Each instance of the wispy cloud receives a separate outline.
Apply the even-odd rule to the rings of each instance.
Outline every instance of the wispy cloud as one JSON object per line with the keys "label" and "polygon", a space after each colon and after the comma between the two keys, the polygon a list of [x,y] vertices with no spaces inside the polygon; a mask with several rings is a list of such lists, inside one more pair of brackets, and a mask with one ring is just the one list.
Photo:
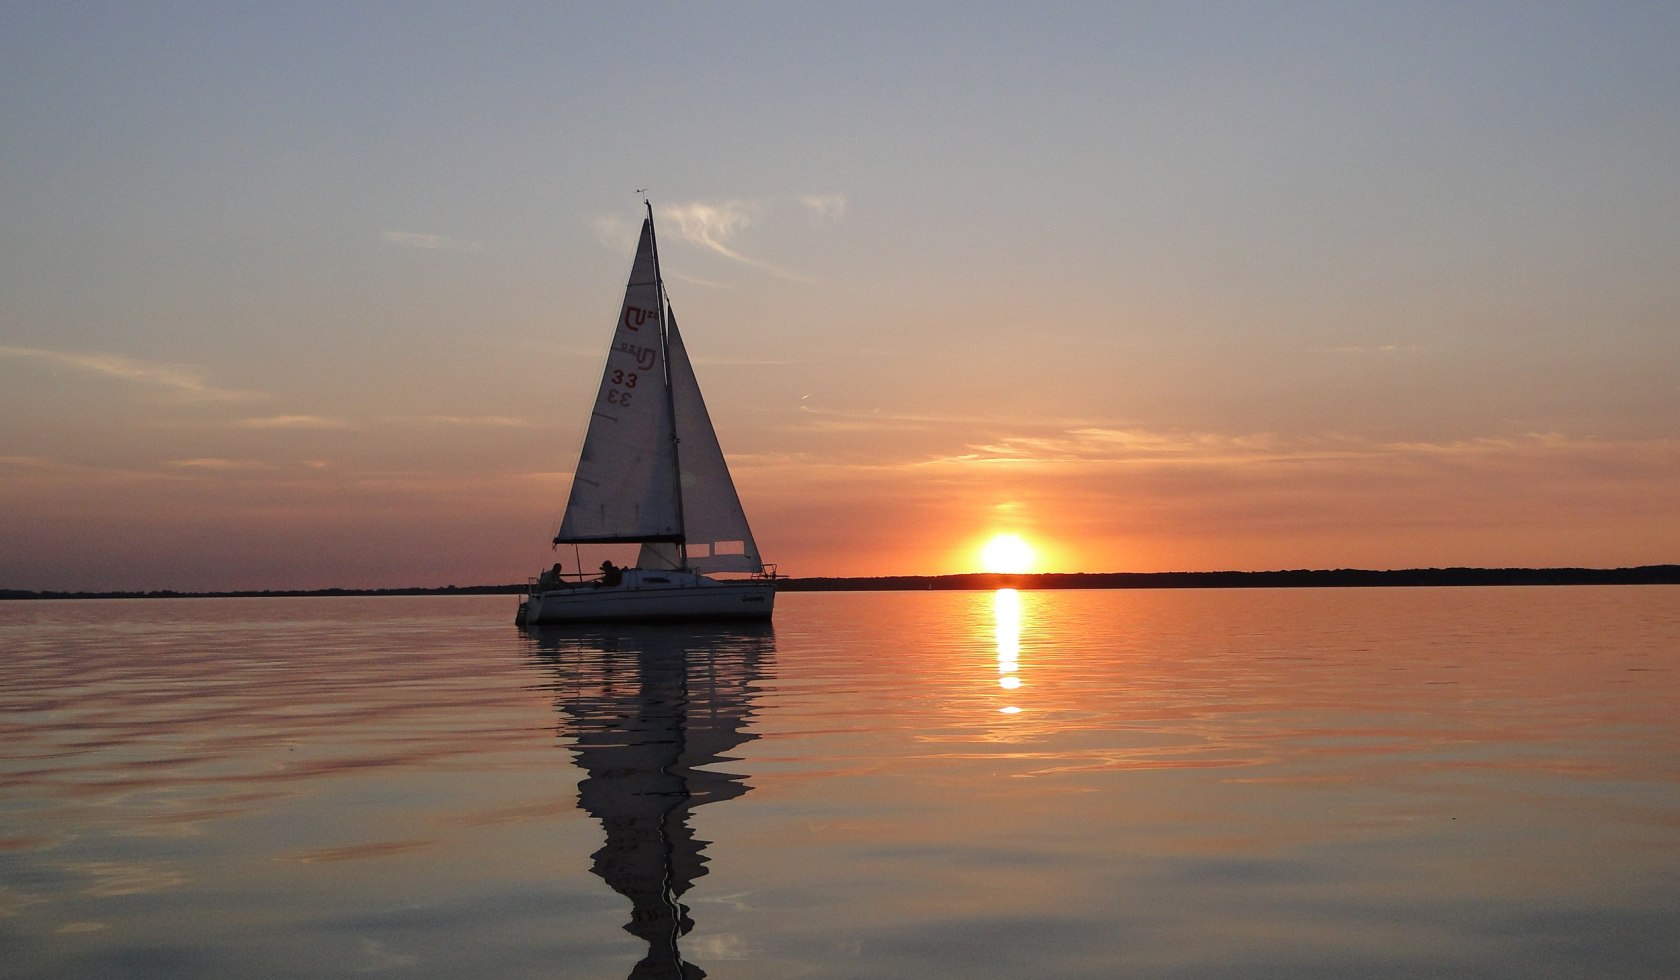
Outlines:
{"label": "wispy cloud", "polygon": [[[852,432],[920,430],[931,431],[943,428],[1006,428],[1020,425],[1013,416],[974,414],[960,414],[824,408],[802,403],[798,408],[801,417],[799,431],[837,431]],[[1097,424],[1087,419],[1048,418],[1029,423],[1033,429],[1054,430],[1083,427]]]}
{"label": "wispy cloud", "polygon": [[[924,432],[964,423],[963,419],[906,413],[825,409],[801,404],[798,409],[800,417],[796,428],[803,433],[847,433]],[[966,420],[971,423],[984,424],[984,420]]]}
{"label": "wispy cloud", "polygon": [[430,415],[394,418],[390,421],[398,422],[428,424],[439,424],[454,427],[477,427],[510,428],[526,427],[530,424],[528,420],[519,417],[487,415],[469,416],[443,415]]}
{"label": "wispy cloud", "polygon": [[458,239],[439,234],[410,232],[397,230],[384,230],[381,235],[382,239],[388,243],[402,247],[470,253],[481,253],[486,250],[483,242]]}
{"label": "wispy cloud", "polygon": [[356,428],[356,424],[344,419],[315,415],[281,415],[241,419],[233,422],[234,427],[249,429],[347,429]]}
{"label": "wispy cloud", "polygon": [[1286,437],[1271,433],[1238,434],[1183,431],[1163,431],[1091,426],[1008,434],[989,441],[966,444],[956,452],[923,460],[920,465],[1011,464],[1052,468],[1199,468],[1222,471],[1231,467],[1335,469],[1381,473],[1421,467],[1464,466],[1499,467],[1565,460],[1579,462],[1597,458],[1657,460],[1668,453],[1670,469],[1677,458],[1674,441],[1610,442],[1550,433],[1440,441],[1382,441],[1332,434]]}
{"label": "wispy cloud", "polygon": [[661,216],[676,223],[678,232],[684,240],[707,249],[732,260],[781,278],[804,283],[815,283],[811,278],[745,254],[736,248],[733,241],[743,230],[759,220],[766,208],[758,202],[732,200],[720,203],[695,202],[659,208]]}
{"label": "wispy cloud", "polygon": [[220,472],[267,471],[275,469],[272,464],[251,460],[235,460],[223,458],[191,458],[189,459],[168,460],[166,465],[177,468]]}
{"label": "wispy cloud", "polygon": [[847,208],[847,202],[844,196],[839,194],[822,194],[818,195],[807,195],[801,198],[801,203],[816,217],[829,222],[837,221],[845,215]]}
{"label": "wispy cloud", "polygon": [[1098,426],[1084,426],[1031,433],[1011,433],[987,442],[967,445],[961,452],[929,462],[938,463],[1107,464],[1165,464],[1222,465],[1243,462],[1292,461],[1317,460],[1371,452],[1373,446],[1347,447],[1330,438],[1287,443],[1268,433],[1232,434],[1177,431],[1160,431]]}
{"label": "wispy cloud", "polygon": [[714,204],[697,202],[661,208],[662,215],[675,221],[683,238],[739,262],[757,265],[755,261],[735,250],[728,242],[757,218],[760,208],[756,205],[737,200]]}
{"label": "wispy cloud", "polygon": [[[697,201],[661,206],[656,209],[663,230],[673,228],[677,237],[730,260],[791,281],[814,284],[812,278],[748,254],[737,244],[748,229],[788,210],[789,200],[755,200],[738,198],[721,201]],[[630,247],[641,223],[617,214],[595,217],[591,222],[592,230],[603,245],[618,251]],[[847,200],[841,194],[811,194],[798,197],[797,203],[820,222],[834,223],[846,214]],[[668,277],[715,288],[720,283],[691,277],[684,273],[667,271]]]}
{"label": "wispy cloud", "polygon": [[382,427],[440,425],[454,429],[525,429],[532,421],[515,415],[372,415],[358,419],[347,419],[338,415],[317,415],[300,413],[289,415],[253,415],[244,419],[215,420],[199,424],[210,429],[229,429],[374,430]]}
{"label": "wispy cloud", "polygon": [[453,428],[520,428],[530,426],[530,419],[514,416],[484,415],[400,415],[378,416],[356,419],[329,415],[296,413],[235,419],[211,424],[217,427],[253,430],[368,430],[391,426],[445,426]]}
{"label": "wispy cloud", "polygon": [[267,397],[265,393],[223,388],[210,384],[201,369],[186,365],[144,361],[119,354],[104,352],[73,352],[0,345],[0,357],[33,360],[52,367],[152,388],[181,401],[217,401],[246,400]]}
{"label": "wispy cloud", "polygon": [[[1521,433],[1435,440],[1372,439],[1346,433],[1229,432],[1156,428],[1121,422],[1071,418],[1022,419],[998,416],[822,409],[801,405],[796,428],[810,447],[802,463],[831,462],[849,466],[872,465],[901,470],[960,470],[967,467],[1002,468],[1034,473],[1251,472],[1286,469],[1378,473],[1400,469],[1535,464],[1543,460],[1584,460],[1603,453],[1608,459],[1654,459],[1654,443],[1602,441],[1555,433]],[[893,440],[867,438],[884,432],[897,434]],[[1674,443],[1663,443],[1666,452],[1674,453]]]}

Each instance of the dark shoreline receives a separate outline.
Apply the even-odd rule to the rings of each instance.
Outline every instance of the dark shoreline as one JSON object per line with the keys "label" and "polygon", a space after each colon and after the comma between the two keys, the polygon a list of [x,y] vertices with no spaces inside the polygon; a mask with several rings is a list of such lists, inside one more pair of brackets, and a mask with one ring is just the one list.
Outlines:
{"label": "dark shoreline", "polygon": [[[1072,589],[1295,588],[1613,585],[1680,584],[1680,565],[1669,564],[1610,569],[1570,568],[1435,568],[1388,570],[1361,569],[1188,572],[1043,573],[1021,574],[974,573],[931,576],[820,577],[779,579],[779,592],[1033,589],[1037,590]],[[282,590],[56,592],[0,589],[0,600],[18,599],[211,598],[382,596],[518,594],[526,591],[524,584],[363,589],[338,588]]]}
{"label": "dark shoreline", "polygon": [[938,576],[788,579],[782,591],[986,590],[1009,587],[1025,589],[1307,588],[1680,584],[1680,565],[1652,565],[1611,569],[1565,568],[1437,568],[1386,570],[1361,569],[1129,573],[1065,573],[1011,574],[979,573]]}

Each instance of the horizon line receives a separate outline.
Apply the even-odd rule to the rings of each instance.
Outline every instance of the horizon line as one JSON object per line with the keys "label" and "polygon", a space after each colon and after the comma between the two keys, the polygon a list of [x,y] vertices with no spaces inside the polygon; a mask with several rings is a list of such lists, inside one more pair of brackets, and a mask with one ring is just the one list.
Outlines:
{"label": "horizon line", "polygon": [[[1508,585],[1637,584],[1680,584],[1680,564],[1650,564],[1609,568],[1573,566],[1519,567],[1440,566],[1397,569],[1308,569],[1124,572],[967,572],[924,575],[830,576],[776,576],[779,591],[902,591],[920,589],[952,591],[982,591],[1002,588],[1077,589],[1266,587],[1403,587]],[[332,587],[280,589],[146,590],[37,590],[0,588],[0,600],[130,598],[235,598],[519,594],[529,587],[523,583],[460,586]]]}

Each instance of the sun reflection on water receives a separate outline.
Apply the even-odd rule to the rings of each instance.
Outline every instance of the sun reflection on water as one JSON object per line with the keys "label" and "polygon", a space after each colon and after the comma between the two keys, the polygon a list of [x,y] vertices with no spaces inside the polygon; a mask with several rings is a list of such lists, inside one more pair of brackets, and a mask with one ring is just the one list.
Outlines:
{"label": "sun reflection on water", "polygon": [[[1012,588],[998,589],[994,596],[994,613],[999,679],[999,687],[1011,691],[1019,689],[1023,683],[1018,674],[1020,666],[1021,601],[1018,591]],[[1007,705],[999,710],[1005,714],[1017,714],[1022,710],[1019,706]]]}

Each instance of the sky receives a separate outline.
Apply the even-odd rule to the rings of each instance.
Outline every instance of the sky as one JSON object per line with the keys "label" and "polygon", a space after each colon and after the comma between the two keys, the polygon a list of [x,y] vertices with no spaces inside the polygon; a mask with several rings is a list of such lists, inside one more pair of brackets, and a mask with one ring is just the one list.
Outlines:
{"label": "sky", "polygon": [[1667,3],[164,3],[15,2],[0,10],[0,589],[68,590],[389,587],[520,582],[546,565],[625,284],[645,192],[655,208],[667,287],[761,550],[786,575],[938,574],[974,570],[990,537],[1013,532],[1032,545],[1036,571],[1639,565],[1680,561],[1680,4]]}

